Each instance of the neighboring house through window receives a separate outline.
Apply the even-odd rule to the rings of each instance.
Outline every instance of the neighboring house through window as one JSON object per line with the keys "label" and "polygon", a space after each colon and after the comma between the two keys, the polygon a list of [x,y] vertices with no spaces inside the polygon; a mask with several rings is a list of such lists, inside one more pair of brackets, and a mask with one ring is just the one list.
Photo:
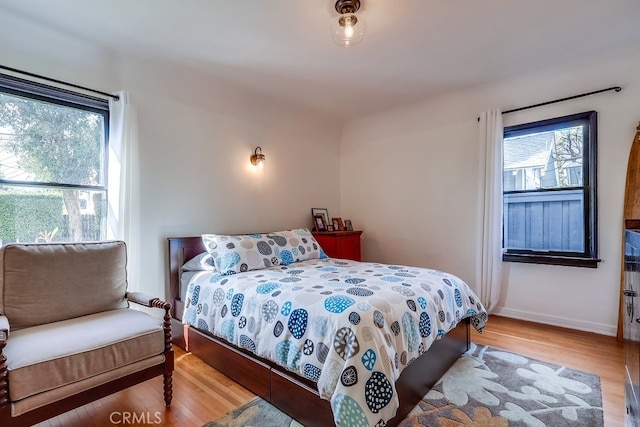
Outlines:
{"label": "neighboring house through window", "polygon": [[38,83],[0,74],[0,245],[12,242],[63,242],[101,240],[106,238],[107,188],[107,149],[109,118],[109,104],[105,100]]}
{"label": "neighboring house through window", "polygon": [[592,111],[583,113],[505,128],[504,137],[503,189],[504,193],[503,228],[503,260],[515,261],[593,267],[597,267],[596,172],[597,150],[597,112]]}

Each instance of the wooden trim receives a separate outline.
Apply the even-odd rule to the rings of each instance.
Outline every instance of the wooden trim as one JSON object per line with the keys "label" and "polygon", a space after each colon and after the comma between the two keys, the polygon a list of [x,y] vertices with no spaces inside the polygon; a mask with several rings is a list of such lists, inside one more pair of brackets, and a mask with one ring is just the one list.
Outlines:
{"label": "wooden trim", "polygon": [[516,253],[505,253],[502,257],[503,262],[515,262],[539,264],[555,265],[577,267],[597,268],[600,261],[600,259],[584,257],[559,256],[534,254]]}
{"label": "wooden trim", "polygon": [[624,219],[640,219],[640,121],[631,147],[627,165],[627,169],[624,204]]}
{"label": "wooden trim", "polygon": [[345,230],[343,231],[314,231],[313,230],[312,235],[317,235],[315,234],[322,235],[334,236],[351,235],[360,235],[364,232],[360,230]]}
{"label": "wooden trim", "polygon": [[[625,276],[624,272],[625,262],[625,234],[626,228],[637,228],[636,226],[640,225],[640,121],[631,147],[628,160],[625,190],[623,216],[624,221],[623,224],[621,248],[622,248],[620,266],[621,264],[620,275],[619,302],[617,333],[618,340],[623,340],[623,322],[625,317],[624,298],[623,293],[625,286]],[[632,225],[632,227],[627,226]]]}

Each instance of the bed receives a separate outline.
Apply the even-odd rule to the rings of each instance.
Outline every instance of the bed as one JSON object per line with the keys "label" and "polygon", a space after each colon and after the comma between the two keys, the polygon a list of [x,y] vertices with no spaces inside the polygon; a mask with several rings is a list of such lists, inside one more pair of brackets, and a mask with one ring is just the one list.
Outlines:
{"label": "bed", "polygon": [[[486,311],[471,290],[457,277],[435,270],[328,258],[318,249],[320,256],[299,260],[287,253],[287,264],[272,256],[273,266],[264,258],[265,267],[246,270],[246,265],[235,274],[222,274],[216,269],[186,268],[185,263],[199,259],[199,263],[209,255],[202,236],[169,238],[169,290],[174,318],[184,324],[184,344],[187,350],[300,422],[305,426],[352,425],[389,426],[398,424],[462,353],[468,349],[471,324],[481,332],[487,319]],[[317,244],[307,229],[295,230],[308,249]],[[437,307],[420,290],[433,291],[434,299],[448,306],[429,314],[430,306]],[[244,237],[273,239],[278,233]],[[320,316],[314,314],[313,305],[325,307]],[[397,303],[404,307],[396,317],[393,306]],[[218,322],[209,316],[217,312]]]}

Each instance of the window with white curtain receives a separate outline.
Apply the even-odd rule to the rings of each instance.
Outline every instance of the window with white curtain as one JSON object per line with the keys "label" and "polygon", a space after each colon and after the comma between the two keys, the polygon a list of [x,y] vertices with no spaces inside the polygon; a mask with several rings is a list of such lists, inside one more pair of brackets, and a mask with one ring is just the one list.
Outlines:
{"label": "window with white curtain", "polygon": [[109,129],[109,103],[105,100],[0,73],[0,244],[15,242],[64,242],[104,240],[107,234],[107,149]]}
{"label": "window with white curtain", "polygon": [[503,163],[503,259],[507,261],[526,262],[591,267],[597,267],[597,190],[596,186],[597,146],[597,112],[591,111],[577,114],[504,128]]}

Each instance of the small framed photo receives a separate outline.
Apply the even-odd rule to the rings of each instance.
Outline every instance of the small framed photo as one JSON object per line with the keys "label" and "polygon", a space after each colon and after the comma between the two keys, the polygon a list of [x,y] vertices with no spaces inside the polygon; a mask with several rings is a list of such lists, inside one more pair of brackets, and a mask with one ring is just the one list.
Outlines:
{"label": "small framed photo", "polygon": [[312,216],[313,218],[314,216],[314,225],[315,223],[315,217],[318,215],[322,216],[325,227],[330,224],[330,219],[327,208],[311,208]]}
{"label": "small framed photo", "polygon": [[344,231],[344,227],[343,220],[339,217],[335,217],[337,218],[332,218],[332,223],[335,230],[336,231]]}
{"label": "small framed photo", "polygon": [[353,231],[353,228],[351,220],[345,219],[344,222],[344,226],[345,230],[349,231]]}
{"label": "small framed photo", "polygon": [[314,218],[314,225],[316,229],[316,230],[321,232],[323,231],[327,231],[326,228],[326,224],[325,226],[324,220],[322,215],[315,215]]}
{"label": "small framed photo", "polygon": [[328,224],[327,227],[327,231],[329,232],[333,232],[334,230],[334,226],[332,224]]}

